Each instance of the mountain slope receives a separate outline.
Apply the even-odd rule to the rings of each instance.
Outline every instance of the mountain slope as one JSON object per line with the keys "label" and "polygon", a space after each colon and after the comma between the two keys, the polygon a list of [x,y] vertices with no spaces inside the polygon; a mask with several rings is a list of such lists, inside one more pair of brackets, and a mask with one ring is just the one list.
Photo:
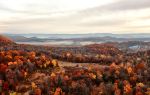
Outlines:
{"label": "mountain slope", "polygon": [[9,38],[5,36],[1,35],[0,36],[0,45],[13,44],[15,43]]}

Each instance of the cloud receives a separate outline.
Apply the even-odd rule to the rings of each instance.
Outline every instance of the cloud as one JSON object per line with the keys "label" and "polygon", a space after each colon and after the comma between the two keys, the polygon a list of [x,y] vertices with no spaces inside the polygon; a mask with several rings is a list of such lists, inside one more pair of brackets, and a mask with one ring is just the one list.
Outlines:
{"label": "cloud", "polygon": [[101,8],[103,7],[105,11],[106,10],[133,10],[138,9],[149,8],[150,6],[150,0],[120,0],[120,1],[113,3],[109,5],[103,6]]}
{"label": "cloud", "polygon": [[118,11],[122,11],[135,10],[147,8],[150,8],[150,0],[117,0],[119,1],[115,0],[117,1],[101,6],[95,7],[96,8],[91,8],[84,10],[80,11],[84,13],[93,12],[91,13],[96,12],[104,12],[108,11],[113,12]]}
{"label": "cloud", "polygon": [[126,22],[126,20],[99,20],[101,21],[90,22],[86,23],[82,23],[83,26],[95,27],[99,27],[110,26],[115,26],[113,27],[118,26],[125,24]]}
{"label": "cloud", "polygon": [[138,28],[141,32],[142,30],[147,32],[149,28],[145,27],[150,24],[150,22],[145,20],[148,20],[150,16],[150,0],[96,0],[37,0],[30,0],[30,2],[25,0],[1,0],[0,3],[0,31],[6,31],[31,33],[34,32],[41,33],[39,32],[46,33],[55,33],[59,32],[64,33],[73,33],[71,32],[80,33],[84,33],[96,31],[97,32],[103,32],[105,31],[115,33],[115,31],[119,31],[124,34],[124,31],[138,31]]}

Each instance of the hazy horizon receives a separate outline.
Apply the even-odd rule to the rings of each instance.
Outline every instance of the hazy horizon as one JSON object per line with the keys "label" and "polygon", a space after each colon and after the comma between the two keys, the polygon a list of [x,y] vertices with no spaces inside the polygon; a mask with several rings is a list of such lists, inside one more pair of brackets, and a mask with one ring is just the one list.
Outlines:
{"label": "hazy horizon", "polygon": [[77,34],[81,35],[84,34],[82,35],[89,34],[106,34],[119,35],[126,35],[130,34],[128,35],[133,34],[150,34],[150,32],[148,33],[111,33],[107,32],[109,33],[101,32],[95,32],[93,33],[0,33],[0,34],[4,35],[2,34],[6,35],[4,34],[8,34],[12,35],[10,34],[15,35],[19,35],[24,34],[28,35],[32,34],[36,34],[39,35],[37,34],[42,35],[47,35],[45,34],[54,35],[79,35]]}

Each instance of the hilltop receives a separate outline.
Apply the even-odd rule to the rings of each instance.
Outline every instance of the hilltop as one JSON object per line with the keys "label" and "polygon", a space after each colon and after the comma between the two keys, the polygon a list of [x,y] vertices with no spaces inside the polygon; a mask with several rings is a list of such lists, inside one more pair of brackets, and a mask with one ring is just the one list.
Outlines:
{"label": "hilltop", "polygon": [[3,45],[10,44],[14,44],[16,42],[14,42],[8,37],[1,35],[0,36],[0,44]]}

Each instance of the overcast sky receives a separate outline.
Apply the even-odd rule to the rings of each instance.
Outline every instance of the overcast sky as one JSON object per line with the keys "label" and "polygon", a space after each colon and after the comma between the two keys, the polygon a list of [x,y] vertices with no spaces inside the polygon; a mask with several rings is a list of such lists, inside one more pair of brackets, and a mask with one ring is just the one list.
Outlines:
{"label": "overcast sky", "polygon": [[0,33],[46,33],[50,34],[63,33],[118,33],[150,33],[150,0],[0,0]]}

